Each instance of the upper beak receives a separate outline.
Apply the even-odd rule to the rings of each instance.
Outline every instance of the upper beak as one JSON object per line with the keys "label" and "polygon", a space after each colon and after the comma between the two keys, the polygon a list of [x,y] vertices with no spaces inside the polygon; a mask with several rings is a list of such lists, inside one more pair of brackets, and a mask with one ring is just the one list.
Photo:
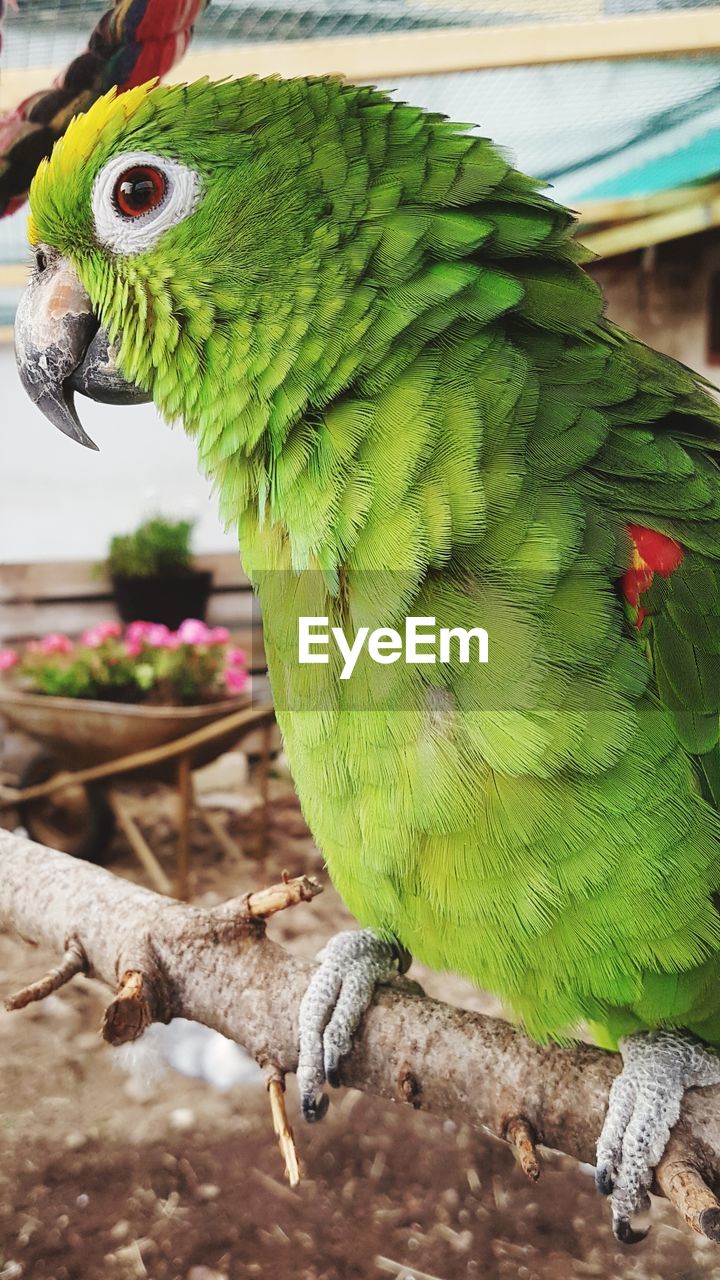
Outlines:
{"label": "upper beak", "polygon": [[74,406],[74,391],[105,403],[128,404],[145,402],[151,399],[149,394],[125,379],[117,367],[116,354],[93,311],[90,299],[69,260],[48,249],[42,252],[21,299],[15,319],[15,351],[20,378],[31,399],[52,423],[71,438],[92,449],[98,448],[83,429]]}

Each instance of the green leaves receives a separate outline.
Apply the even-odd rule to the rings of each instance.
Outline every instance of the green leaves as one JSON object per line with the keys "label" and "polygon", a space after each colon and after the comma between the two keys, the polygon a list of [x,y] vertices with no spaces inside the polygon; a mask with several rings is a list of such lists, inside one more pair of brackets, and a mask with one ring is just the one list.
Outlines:
{"label": "green leaves", "polygon": [[112,575],[128,577],[147,577],[162,574],[172,575],[186,573],[192,566],[192,555],[190,541],[194,521],[170,521],[156,516],[142,523],[134,533],[114,536],[111,540],[107,563],[108,570]]}

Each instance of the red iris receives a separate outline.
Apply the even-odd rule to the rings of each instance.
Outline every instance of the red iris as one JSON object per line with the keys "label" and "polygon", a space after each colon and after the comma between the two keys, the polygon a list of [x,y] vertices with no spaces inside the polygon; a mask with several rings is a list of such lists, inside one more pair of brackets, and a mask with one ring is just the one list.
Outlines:
{"label": "red iris", "polygon": [[162,202],[166,194],[167,182],[163,173],[154,167],[143,165],[138,165],[128,169],[117,179],[113,192],[113,200],[118,211],[125,217],[136,218],[150,212]]}

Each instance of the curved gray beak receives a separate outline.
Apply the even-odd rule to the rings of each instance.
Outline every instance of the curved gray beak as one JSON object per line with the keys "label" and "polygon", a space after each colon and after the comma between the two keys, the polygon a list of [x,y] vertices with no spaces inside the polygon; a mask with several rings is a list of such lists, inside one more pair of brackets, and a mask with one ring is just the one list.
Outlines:
{"label": "curved gray beak", "polygon": [[135,404],[150,401],[151,395],[124,379],[117,366],[116,354],[93,312],[90,300],[70,262],[51,249],[40,247],[37,256],[37,263],[20,301],[15,320],[15,352],[20,378],[31,400],[60,431],[88,448],[98,448],[82,428],[74,403],[75,391],[98,401],[111,404]]}

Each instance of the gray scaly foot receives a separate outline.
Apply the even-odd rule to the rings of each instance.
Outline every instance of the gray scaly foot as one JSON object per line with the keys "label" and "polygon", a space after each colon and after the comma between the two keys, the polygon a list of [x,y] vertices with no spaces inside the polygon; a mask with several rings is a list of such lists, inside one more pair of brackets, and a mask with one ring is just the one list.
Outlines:
{"label": "gray scaly foot", "polygon": [[613,1230],[618,1240],[627,1244],[637,1243],[645,1237],[647,1230],[637,1231],[632,1224],[633,1215],[649,1208],[649,1191],[655,1170],[667,1145],[671,1130],[678,1120],[685,1091],[692,1086],[707,1086],[720,1083],[720,1059],[699,1040],[682,1031],[661,1030],[651,1033],[637,1033],[620,1041],[624,1069],[612,1085],[607,1113],[597,1147],[596,1183],[601,1193],[611,1197]]}
{"label": "gray scaly foot", "polygon": [[388,981],[409,968],[410,956],[399,944],[383,941],[370,929],[340,932],[331,939],[317,957],[321,963],[311,979],[300,1006],[299,1019],[299,1056],[297,1076],[303,1114],[308,1123],[320,1120],[328,1109],[328,1098],[321,1090],[326,1080],[332,1087],[339,1087],[339,1062],[351,1049],[354,1034],[363,1015],[370,1004],[377,984]]}

